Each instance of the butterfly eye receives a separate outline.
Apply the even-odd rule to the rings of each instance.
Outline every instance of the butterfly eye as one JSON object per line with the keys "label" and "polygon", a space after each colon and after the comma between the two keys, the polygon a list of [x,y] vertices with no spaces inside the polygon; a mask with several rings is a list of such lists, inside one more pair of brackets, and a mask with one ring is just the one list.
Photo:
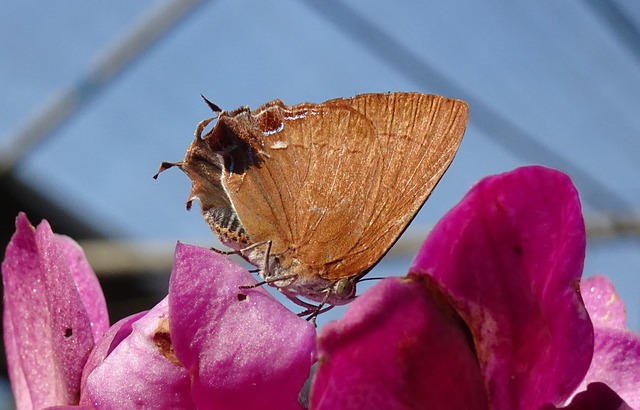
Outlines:
{"label": "butterfly eye", "polygon": [[339,280],[334,284],[333,289],[333,293],[337,298],[344,299],[351,299],[355,296],[356,288],[355,284],[350,278],[344,278]]}

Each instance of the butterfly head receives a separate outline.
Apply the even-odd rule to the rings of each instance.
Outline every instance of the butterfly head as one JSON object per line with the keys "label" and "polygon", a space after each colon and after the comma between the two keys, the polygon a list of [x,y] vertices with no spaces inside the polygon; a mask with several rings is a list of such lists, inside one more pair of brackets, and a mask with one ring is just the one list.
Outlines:
{"label": "butterfly head", "polygon": [[297,275],[292,277],[290,274],[284,274],[279,277],[288,278],[287,280],[277,281],[268,280],[271,284],[279,289],[284,294],[292,300],[303,298],[325,305],[333,305],[335,306],[349,304],[356,296],[356,285],[359,276],[342,278],[335,280],[330,280],[324,279],[319,276],[305,275]]}

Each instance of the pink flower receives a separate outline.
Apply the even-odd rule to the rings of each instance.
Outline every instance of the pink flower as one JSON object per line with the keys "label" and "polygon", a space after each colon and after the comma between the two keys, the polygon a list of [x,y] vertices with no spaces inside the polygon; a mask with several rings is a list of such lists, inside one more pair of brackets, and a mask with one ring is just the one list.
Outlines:
{"label": "pink flower", "polygon": [[12,384],[19,409],[50,408],[120,409],[124,408],[191,409],[301,409],[298,397],[316,358],[318,367],[309,384],[311,409],[572,409],[640,409],[640,337],[625,329],[624,307],[608,281],[600,276],[580,282],[585,249],[585,233],[577,192],[566,175],[543,167],[528,167],[480,181],[436,226],[418,254],[408,276],[383,280],[352,302],[343,319],[327,324],[316,338],[315,329],[282,306],[262,288],[242,289],[238,287],[256,282],[247,271],[210,250],[178,243],[168,296],[154,308],[122,320],[107,330],[106,312],[98,284],[78,248],[68,240],[53,235],[45,222],[35,232],[22,214],[2,267],[5,286],[5,337]]}
{"label": "pink flower", "polygon": [[[596,320],[596,349],[594,355],[594,328],[581,297],[579,285],[585,250],[585,231],[577,192],[567,176],[557,171],[540,167],[527,167],[482,180],[436,226],[419,252],[407,277],[386,279],[373,287],[351,305],[342,320],[330,323],[320,332],[318,343],[319,365],[311,392],[312,409],[377,408],[484,409],[537,409],[561,406],[591,382],[603,382],[608,385],[592,385],[566,408],[586,409],[595,402],[600,410],[624,408],[622,401],[609,387],[613,388],[632,406],[640,406],[639,337],[621,328],[621,320],[612,321],[620,337],[600,341],[605,333]],[[592,280],[585,282],[593,292],[602,292],[603,283]],[[600,316],[613,317],[621,308],[615,305],[609,314]],[[602,371],[602,362],[607,362],[606,371]]]}
{"label": "pink flower", "polygon": [[77,244],[67,237],[54,235],[46,220],[35,230],[23,213],[17,217],[16,232],[7,248],[2,268],[4,291],[4,340],[11,383],[18,409],[38,409],[57,404],[76,404],[80,396],[80,377],[88,356],[96,341],[100,339],[108,327],[108,319],[105,301],[98,281]]}
{"label": "pink flower", "polygon": [[189,372],[192,382],[191,393],[197,408],[233,409],[237,408],[286,409],[299,409],[298,394],[309,375],[310,367],[315,358],[315,328],[309,323],[302,320],[278,302],[263,287],[240,290],[240,286],[255,283],[255,279],[244,269],[225,258],[206,249],[185,245],[178,245],[169,291],[169,317],[172,342],[177,358]]}
{"label": "pink flower", "polygon": [[5,314],[4,327],[11,381],[18,409],[64,408],[109,409],[143,408],[148,409],[228,409],[232,408],[299,409],[298,395],[308,377],[315,351],[315,328],[286,309],[262,288],[240,290],[238,286],[256,283],[249,272],[222,256],[203,248],[178,243],[168,296],[152,309],[121,320],[106,331],[108,320],[100,289],[79,248],[67,238],[53,235],[46,221],[35,231],[22,213],[18,218],[16,232],[8,248],[2,270],[5,283]]}

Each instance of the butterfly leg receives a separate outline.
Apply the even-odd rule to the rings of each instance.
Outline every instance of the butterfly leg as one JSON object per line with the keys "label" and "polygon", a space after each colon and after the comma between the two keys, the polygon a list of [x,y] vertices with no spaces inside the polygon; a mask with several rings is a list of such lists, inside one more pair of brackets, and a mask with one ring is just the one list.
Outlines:
{"label": "butterfly leg", "polygon": [[317,316],[330,310],[334,307],[333,305],[325,306],[330,295],[330,291],[327,291],[327,293],[321,302],[317,305],[305,302],[297,297],[289,297],[290,300],[299,305],[307,309],[297,314],[297,316],[302,317],[316,326],[316,320]]}
{"label": "butterfly leg", "polygon": [[267,273],[269,272],[268,263],[269,258],[271,249],[272,241],[270,240],[264,240],[266,241],[257,242],[250,245],[244,248],[240,249],[236,249],[228,251],[220,250],[212,247],[211,250],[219,254],[226,255],[239,255],[248,260],[245,256],[248,252],[252,250],[261,246],[266,246],[264,254],[263,263],[263,267],[258,270]]}
{"label": "butterfly leg", "polygon": [[215,119],[215,117],[201,121],[197,126],[194,134],[197,139],[202,139],[202,134],[204,130],[204,129],[209,123]]}
{"label": "butterfly leg", "polygon": [[249,285],[240,286],[240,288],[245,289],[253,288],[262,286],[266,284],[271,284],[279,281],[292,279],[297,277],[296,273],[291,275],[288,275],[275,278],[269,278],[255,284]]}
{"label": "butterfly leg", "polygon": [[314,304],[306,302],[297,297],[285,295],[290,300],[299,306],[300,306],[306,309],[306,310],[302,312],[297,314],[297,315],[301,317],[306,316],[315,310],[317,306]]}

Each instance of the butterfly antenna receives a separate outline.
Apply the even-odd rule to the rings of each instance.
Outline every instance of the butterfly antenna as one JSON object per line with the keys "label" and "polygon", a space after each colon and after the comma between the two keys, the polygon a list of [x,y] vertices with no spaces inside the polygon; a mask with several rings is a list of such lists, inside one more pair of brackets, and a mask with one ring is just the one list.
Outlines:
{"label": "butterfly antenna", "polygon": [[364,281],[377,280],[381,280],[387,278],[385,277],[366,277],[368,278],[363,278],[358,280],[357,282],[359,283]]}

